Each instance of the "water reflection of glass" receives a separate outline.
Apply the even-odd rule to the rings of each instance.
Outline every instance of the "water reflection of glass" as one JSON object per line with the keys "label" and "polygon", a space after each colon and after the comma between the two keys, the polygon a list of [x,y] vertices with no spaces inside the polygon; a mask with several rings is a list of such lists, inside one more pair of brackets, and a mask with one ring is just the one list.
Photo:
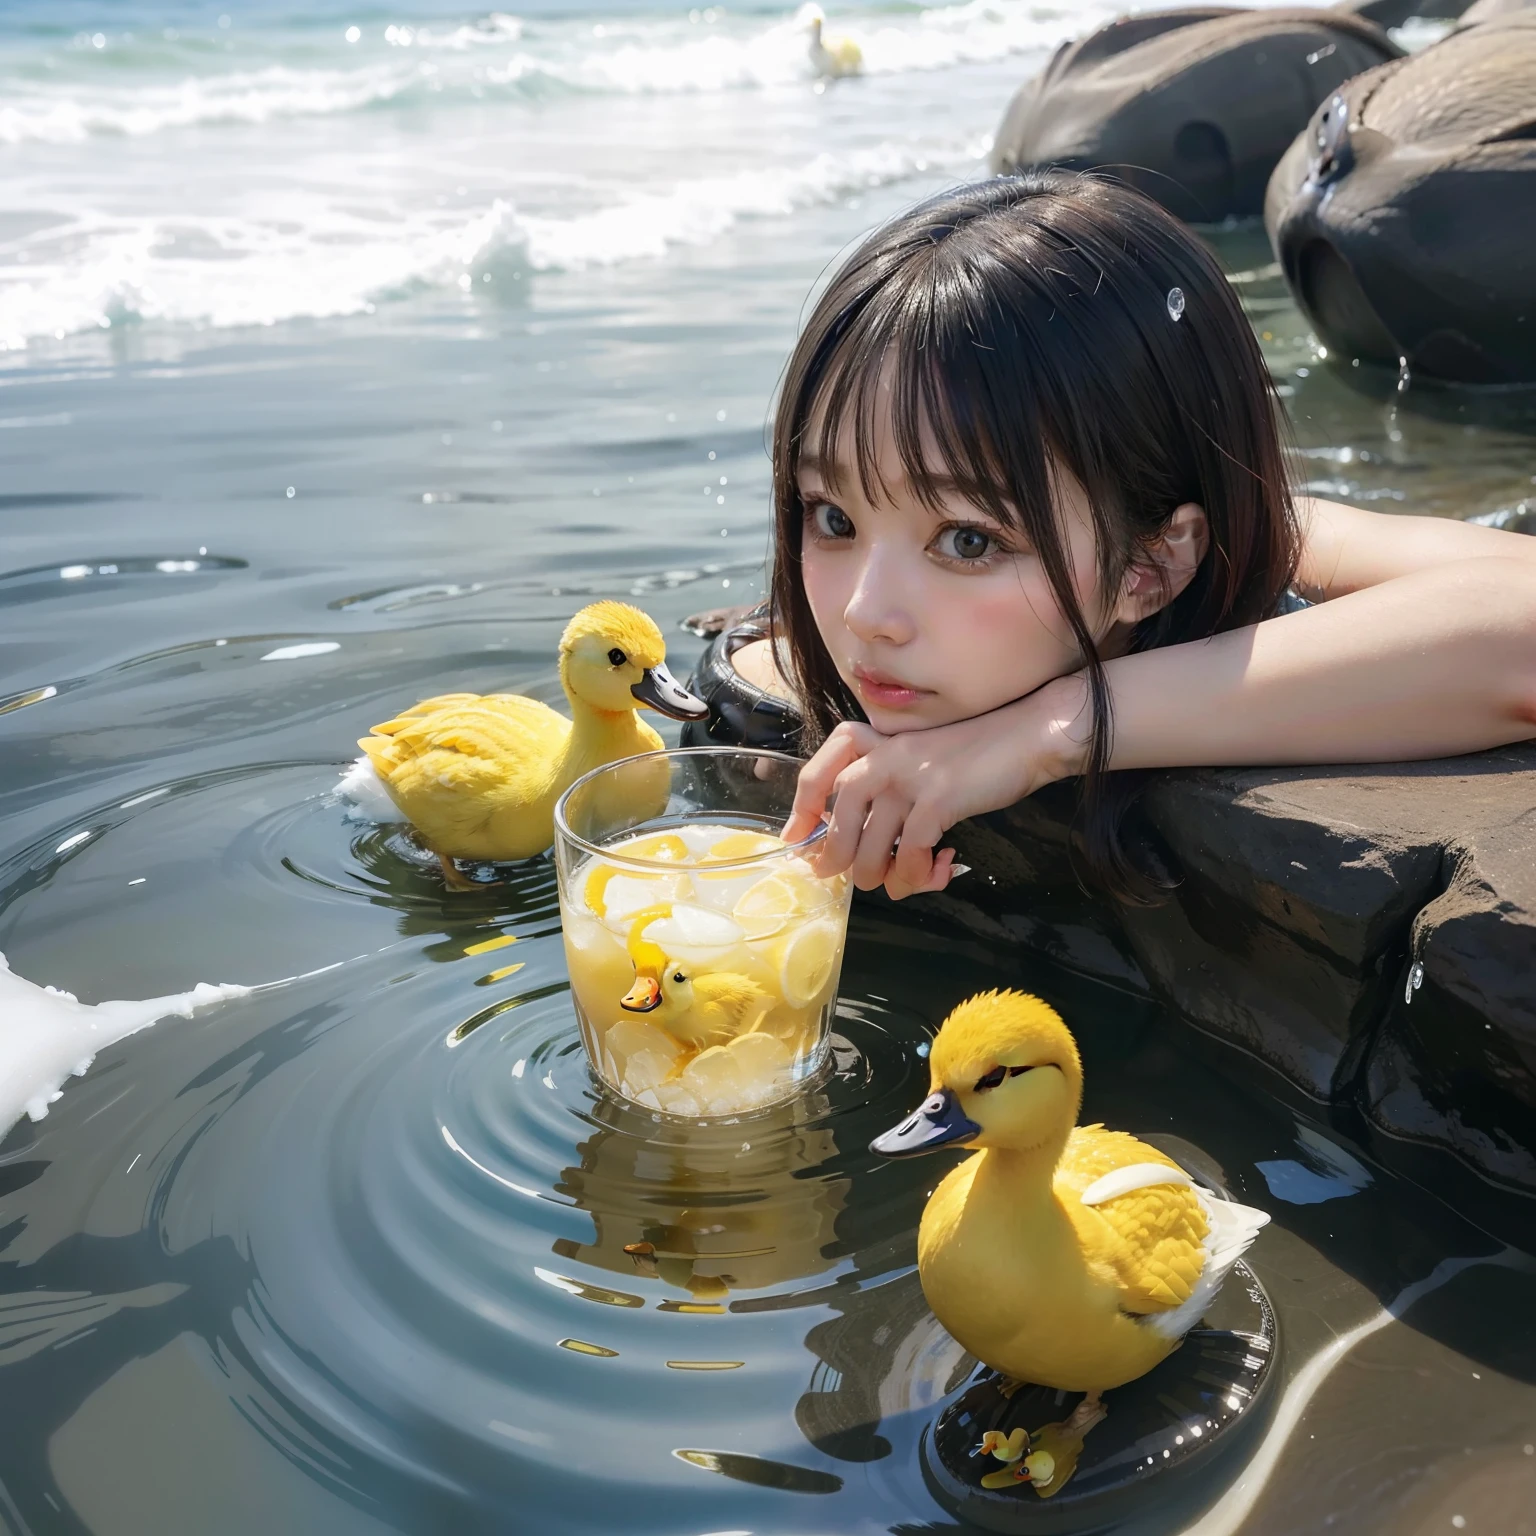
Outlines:
{"label": "water reflection of glass", "polygon": [[556,852],[565,949],[582,1037],[596,1076],[615,1093],[653,1110],[691,1118],[728,1119],[789,1098],[823,1066],[841,966],[851,888],[846,876],[822,881],[804,857],[808,844],[788,847],[778,835],[791,809],[800,763],[773,752],[699,748],[639,756],[599,768],[573,784],[556,809]]}
{"label": "water reflection of glass", "polygon": [[838,1155],[823,1095],[812,1093],[754,1119],[751,1141],[744,1143],[741,1129],[691,1126],[674,1130],[675,1139],[637,1137],[632,1115],[616,1105],[599,1107],[598,1119],[610,1121],[580,1145],[581,1166],[566,1170],[560,1188],[590,1214],[595,1230],[591,1243],[557,1240],[555,1253],[626,1276],[658,1279],[684,1293],[662,1307],[676,1309],[721,1308],[733,1292],[766,1290],[825,1271],[834,1263],[836,1222],[847,1201],[848,1179],[818,1172]]}

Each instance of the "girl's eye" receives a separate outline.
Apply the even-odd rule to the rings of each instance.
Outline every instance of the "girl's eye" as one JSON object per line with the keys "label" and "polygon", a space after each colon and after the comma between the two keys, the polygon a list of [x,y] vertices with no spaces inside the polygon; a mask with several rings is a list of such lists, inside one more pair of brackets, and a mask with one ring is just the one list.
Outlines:
{"label": "girl's eye", "polygon": [[852,521],[842,509],[830,503],[822,502],[813,506],[812,515],[817,534],[825,539],[841,540],[853,537],[855,530]]}
{"label": "girl's eye", "polygon": [[967,525],[957,525],[944,530],[938,535],[935,545],[936,551],[949,558],[964,562],[980,560],[995,552],[997,545],[996,539],[981,528]]}

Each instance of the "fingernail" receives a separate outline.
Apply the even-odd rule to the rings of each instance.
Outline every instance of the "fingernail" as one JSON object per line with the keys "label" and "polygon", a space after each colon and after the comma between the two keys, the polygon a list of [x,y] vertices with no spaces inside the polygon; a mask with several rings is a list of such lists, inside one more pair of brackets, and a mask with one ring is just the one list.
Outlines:
{"label": "fingernail", "polygon": [[964,864],[956,863],[950,867],[949,875],[951,879],[964,874],[971,872],[972,867]]}

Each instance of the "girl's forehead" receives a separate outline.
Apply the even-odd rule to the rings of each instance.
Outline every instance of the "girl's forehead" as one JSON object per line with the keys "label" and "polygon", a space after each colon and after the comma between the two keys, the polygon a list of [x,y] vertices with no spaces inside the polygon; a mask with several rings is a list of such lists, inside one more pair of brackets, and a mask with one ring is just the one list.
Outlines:
{"label": "girl's forehead", "polygon": [[925,414],[916,419],[916,463],[904,448],[897,431],[890,388],[882,377],[876,397],[860,419],[855,402],[850,402],[829,434],[825,403],[818,403],[808,417],[797,462],[800,477],[816,479],[823,487],[847,492],[857,487],[870,493],[873,500],[917,495],[915,482],[939,491],[958,491],[959,484],[945,460],[937,437]]}

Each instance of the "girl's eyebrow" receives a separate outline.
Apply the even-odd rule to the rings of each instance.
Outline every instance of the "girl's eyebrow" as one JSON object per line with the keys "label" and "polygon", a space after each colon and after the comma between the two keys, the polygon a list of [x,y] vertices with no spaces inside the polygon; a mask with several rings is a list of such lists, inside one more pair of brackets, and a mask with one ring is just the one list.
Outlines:
{"label": "girl's eyebrow", "polygon": [[[799,477],[813,479],[830,490],[855,482],[854,478],[841,471],[838,465],[824,465],[815,455],[807,453],[801,456],[797,468]],[[966,485],[952,476],[943,473],[926,475],[927,485],[937,493],[953,495],[969,502]],[[909,479],[904,474],[895,484],[898,489],[910,489]],[[975,509],[989,517],[980,507]]]}

